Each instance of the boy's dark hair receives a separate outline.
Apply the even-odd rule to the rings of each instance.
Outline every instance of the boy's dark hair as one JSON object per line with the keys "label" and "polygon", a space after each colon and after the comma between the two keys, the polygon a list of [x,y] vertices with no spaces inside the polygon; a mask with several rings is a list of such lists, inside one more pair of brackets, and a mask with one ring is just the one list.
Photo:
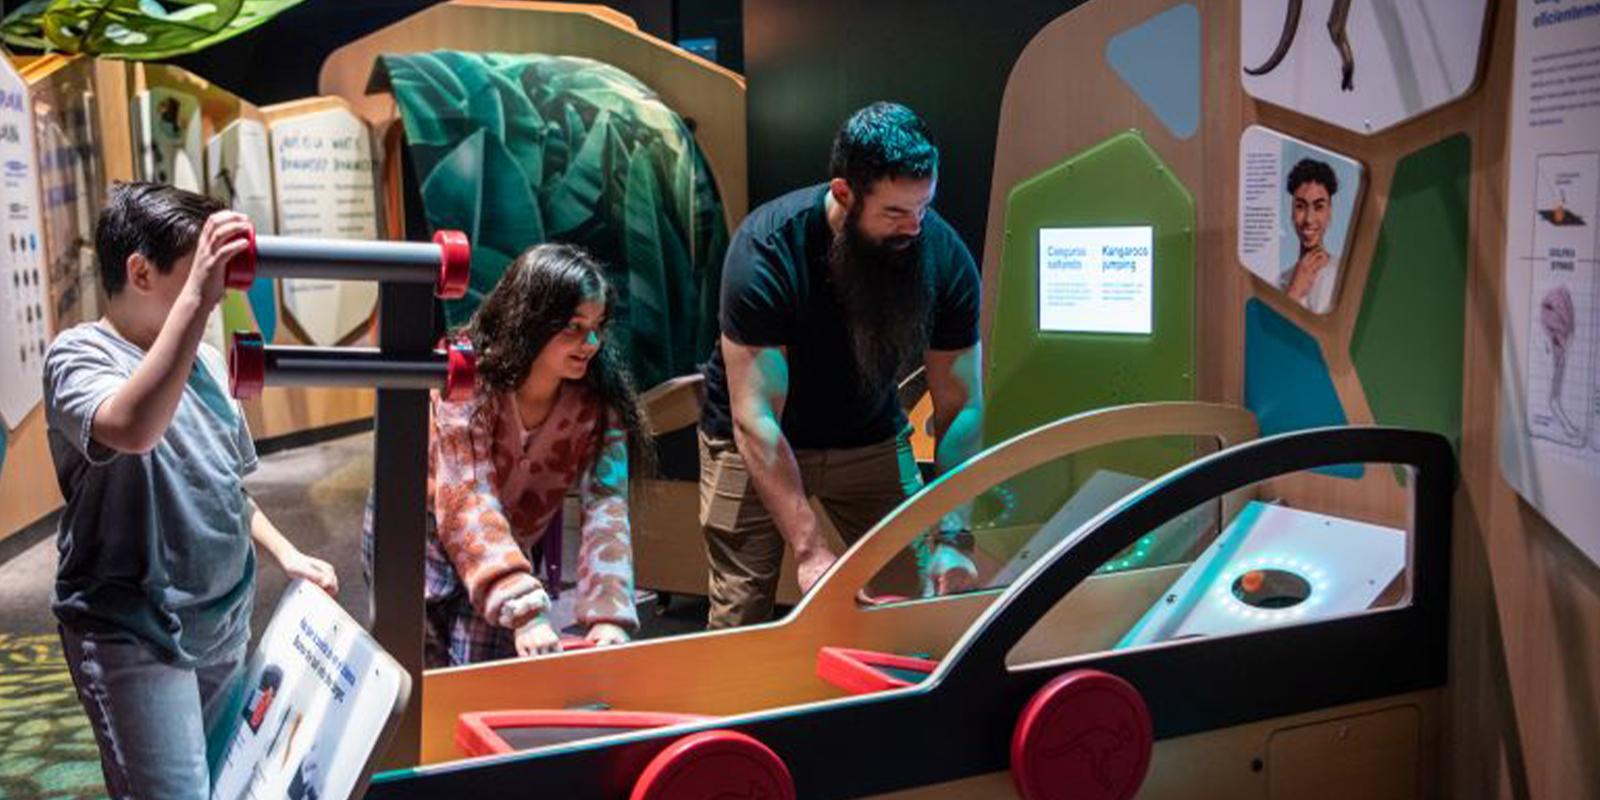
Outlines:
{"label": "boy's dark hair", "polygon": [[95,246],[100,268],[102,286],[109,297],[118,294],[127,284],[126,262],[133,253],[143,254],[163,274],[169,273],[176,263],[195,249],[201,229],[209,215],[226,208],[217,200],[168,185],[145,182],[120,182],[113,185],[96,223]]}
{"label": "boy's dark hair", "polygon": [[1318,183],[1324,186],[1330,197],[1338,191],[1338,183],[1336,175],[1330,165],[1323,161],[1309,158],[1302,158],[1291,170],[1287,179],[1287,190],[1291,195],[1302,185],[1308,183]]}
{"label": "boy's dark hair", "polygon": [[839,129],[832,145],[829,177],[845,179],[854,193],[865,196],[880,178],[922,179],[934,175],[938,170],[939,154],[925,123],[915,112],[901,104],[879,101],[859,110],[850,116]]}

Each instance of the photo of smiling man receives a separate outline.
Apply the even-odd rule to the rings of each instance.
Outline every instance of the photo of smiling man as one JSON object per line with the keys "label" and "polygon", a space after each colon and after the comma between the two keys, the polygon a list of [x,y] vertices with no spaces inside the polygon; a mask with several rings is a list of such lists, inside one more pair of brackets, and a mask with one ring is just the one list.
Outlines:
{"label": "photo of smiling man", "polygon": [[1347,252],[1365,176],[1362,164],[1354,159],[1260,126],[1249,126],[1240,139],[1238,250],[1239,263],[1263,282],[1314,314],[1332,313],[1338,301],[1342,253]]}
{"label": "photo of smiling man", "polygon": [[1328,162],[1304,157],[1296,163],[1287,176],[1286,189],[1290,196],[1291,210],[1288,218],[1299,244],[1298,252],[1286,249],[1284,254],[1297,256],[1279,276],[1278,285],[1289,297],[1315,313],[1326,313],[1332,306],[1339,260],[1339,254],[1329,249],[1325,239],[1333,212],[1333,197],[1338,190],[1338,179]]}

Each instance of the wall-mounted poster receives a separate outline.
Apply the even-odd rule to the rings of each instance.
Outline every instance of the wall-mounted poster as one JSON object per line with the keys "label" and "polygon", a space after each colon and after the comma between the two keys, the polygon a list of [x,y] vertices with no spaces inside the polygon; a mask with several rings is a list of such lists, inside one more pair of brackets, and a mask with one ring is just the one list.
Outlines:
{"label": "wall-mounted poster", "polygon": [[[279,233],[286,236],[326,238],[376,239],[378,234],[375,169],[369,132],[364,122],[345,108],[330,108],[323,111],[278,119],[270,123]],[[365,329],[376,311],[378,288],[376,283],[286,278],[282,283],[282,297],[286,320],[312,344],[327,346],[343,342]]]}
{"label": "wall-mounted poster", "polygon": [[1238,255],[1240,262],[1251,272],[1315,314],[1325,314],[1333,309],[1364,178],[1360,162],[1259,126],[1249,126],[1240,137]]}
{"label": "wall-mounted poster", "polygon": [[32,97],[39,156],[44,238],[53,331],[57,331],[100,317],[100,282],[92,234],[101,201],[102,168],[93,61],[80,58],[35,81]]}
{"label": "wall-mounted poster", "polygon": [[[266,124],[254,119],[240,118],[230,123],[207,142],[208,192],[213,197],[250,218],[259,234],[275,234],[277,230],[272,181],[271,149]],[[255,327],[269,343],[273,340],[276,330],[276,281],[258,278],[246,292],[253,321],[243,316],[237,319],[229,316],[225,305],[225,327],[229,330]]]}
{"label": "wall-mounted poster", "polygon": [[0,377],[0,419],[8,429],[15,429],[42,398],[42,364],[50,336],[46,304],[45,271],[38,193],[37,157],[28,87],[8,61],[0,57]]}
{"label": "wall-mounted poster", "polygon": [[165,88],[155,88],[135,94],[132,102],[131,117],[137,176],[142,180],[169,184],[192,192],[203,192],[203,160],[201,119],[198,100],[192,95]]}
{"label": "wall-mounted poster", "polygon": [[1519,0],[1509,141],[1510,167],[1505,205],[1508,213],[1500,417],[1499,421],[1501,468],[1508,482],[1593,560],[1600,561],[1600,412],[1600,205],[1600,105],[1592,99],[1600,90],[1600,17],[1572,3]]}
{"label": "wall-mounted poster", "polygon": [[1359,133],[1375,134],[1466,95],[1475,84],[1486,23],[1487,0],[1243,0],[1240,17],[1240,52],[1243,88],[1253,97]]}
{"label": "wall-mounted poster", "polygon": [[408,698],[411,678],[333,599],[305,580],[296,580],[288,586],[242,675],[243,705],[223,722],[232,727],[213,777],[213,800],[244,800],[248,798],[288,798],[292,800],[341,800],[359,796]]}

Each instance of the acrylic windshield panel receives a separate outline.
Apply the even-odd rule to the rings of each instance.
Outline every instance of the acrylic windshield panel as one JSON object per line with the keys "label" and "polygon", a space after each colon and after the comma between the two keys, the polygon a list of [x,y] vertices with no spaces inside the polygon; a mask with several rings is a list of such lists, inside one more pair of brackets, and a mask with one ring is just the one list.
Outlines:
{"label": "acrylic windshield panel", "polygon": [[1153,248],[1154,229],[1150,226],[1125,226],[1117,227],[1084,227],[1040,228],[1038,235],[1038,269],[1039,329],[1045,332],[1066,332],[1140,334],[1151,334],[1154,289]]}
{"label": "acrylic windshield panel", "polygon": [[1382,495],[1357,503],[1318,492],[1335,479],[1309,470],[1284,474],[1183,510],[1155,530],[1200,513],[1215,523],[1198,529],[1199,538],[1185,538],[1188,552],[1128,569],[1109,569],[1127,556],[1121,552],[1061,598],[1007,657],[1012,666],[1181,641],[1243,635],[1358,615],[1408,604],[1416,532],[1411,525],[1415,481],[1395,482],[1393,464],[1365,464],[1365,471],[1386,481]]}

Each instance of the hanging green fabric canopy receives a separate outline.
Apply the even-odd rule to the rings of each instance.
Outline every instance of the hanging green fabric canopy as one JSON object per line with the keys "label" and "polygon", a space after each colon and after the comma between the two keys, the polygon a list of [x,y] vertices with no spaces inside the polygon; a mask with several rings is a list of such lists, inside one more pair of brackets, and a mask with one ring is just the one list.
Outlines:
{"label": "hanging green fabric canopy", "polygon": [[706,161],[687,124],[640,81],[611,65],[577,57],[438,52],[381,57],[403,120],[407,143],[429,226],[464,230],[473,242],[472,279],[467,297],[445,303],[449,325],[465,324],[516,254],[535,243],[558,241],[584,246],[604,262],[620,300],[612,315],[638,385],[643,389],[695,370],[715,340],[719,280],[728,234],[719,196]]}

